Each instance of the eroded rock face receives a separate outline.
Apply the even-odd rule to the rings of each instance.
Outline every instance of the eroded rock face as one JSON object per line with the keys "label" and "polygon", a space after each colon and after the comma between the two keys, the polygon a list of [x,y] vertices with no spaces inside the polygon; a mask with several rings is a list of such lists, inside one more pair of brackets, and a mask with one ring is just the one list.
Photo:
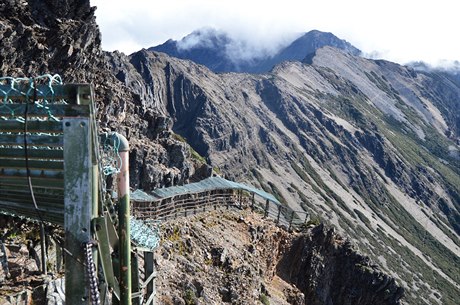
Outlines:
{"label": "eroded rock face", "polygon": [[359,304],[399,304],[405,290],[397,284],[393,278],[384,273],[366,257],[356,252],[351,246],[349,241],[345,240],[331,229],[327,229],[322,225],[316,227],[308,234],[297,236],[283,255],[277,268],[280,277],[287,281],[292,283],[304,293],[309,304],[342,304],[346,305]]}
{"label": "eroded rock face", "polygon": [[[171,137],[171,121],[154,101],[161,102],[161,98],[153,94],[149,95],[124,86],[125,81],[131,84],[124,75],[129,75],[129,70],[113,74],[109,67],[117,57],[123,58],[122,54],[115,53],[111,62],[101,48],[101,39],[98,26],[95,21],[94,10],[88,0],[70,1],[48,0],[44,1],[32,0],[27,1],[17,0],[9,0],[0,2],[0,34],[2,45],[0,52],[0,75],[14,77],[34,77],[46,74],[59,74],[65,83],[93,83],[98,110],[97,118],[101,131],[116,131],[126,136],[132,148],[131,157],[131,187],[147,189],[185,183],[193,175],[195,164],[190,161],[189,149],[187,145]],[[142,79],[138,84],[146,90],[150,90]],[[140,96],[146,98],[150,103],[140,103]]]}
{"label": "eroded rock face", "polygon": [[157,285],[159,302],[163,304],[220,304],[224,303],[239,304],[254,304],[264,299],[271,304],[294,304],[298,305],[313,304],[363,304],[399,304],[405,291],[389,275],[383,272],[367,257],[360,254],[345,240],[332,229],[328,229],[321,225],[301,233],[288,233],[249,211],[241,212],[211,212],[186,219],[182,218],[162,224],[163,243],[157,251],[158,275]]}

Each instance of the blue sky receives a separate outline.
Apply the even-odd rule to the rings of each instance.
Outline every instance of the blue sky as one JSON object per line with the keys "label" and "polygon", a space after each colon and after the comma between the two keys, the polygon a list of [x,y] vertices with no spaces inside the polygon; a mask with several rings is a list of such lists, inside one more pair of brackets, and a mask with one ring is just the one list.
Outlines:
{"label": "blue sky", "polygon": [[272,49],[298,34],[314,29],[332,33],[350,42],[371,57],[382,58],[401,63],[420,60],[436,65],[448,61],[460,60],[460,39],[459,35],[460,23],[460,2],[453,0],[421,0],[417,1],[407,0],[368,1],[360,0],[324,0],[320,1],[300,0],[263,1],[255,0],[170,0],[162,1],[140,0],[91,0],[91,4],[97,6],[96,17],[102,33],[103,48],[108,51],[119,50],[127,54],[162,43],[170,38],[177,40],[197,29],[204,27],[211,27],[228,32],[233,37],[248,42],[255,49]]}

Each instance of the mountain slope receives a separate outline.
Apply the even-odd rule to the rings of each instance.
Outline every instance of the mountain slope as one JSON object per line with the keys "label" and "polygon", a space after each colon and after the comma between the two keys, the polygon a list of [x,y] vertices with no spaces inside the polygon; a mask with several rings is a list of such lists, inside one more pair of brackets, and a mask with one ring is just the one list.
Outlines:
{"label": "mountain slope", "polygon": [[334,47],[358,56],[361,52],[349,43],[336,37],[331,33],[327,33],[315,30],[306,33],[296,39],[286,46],[282,47],[273,54],[267,50],[262,49],[249,43],[232,38],[227,33],[208,28],[195,31],[178,41],[170,40],[160,45],[148,49],[152,51],[162,52],[174,57],[191,60],[199,64],[205,65],[211,70],[215,72],[237,72],[262,73],[270,71],[275,65],[284,61],[294,60],[301,61],[306,57],[320,48],[326,46]]}
{"label": "mountain slope", "polygon": [[[204,67],[156,53],[142,51],[120,60],[118,67],[129,70],[143,62],[143,69],[134,73],[131,79],[142,77],[155,81],[142,90],[141,100],[149,98],[147,92],[162,93],[162,103],[159,109],[172,117],[174,131],[180,134],[223,175],[258,186],[277,195],[280,200],[295,209],[307,209],[313,217],[332,224],[355,240],[358,246],[382,265],[401,282],[407,291],[406,300],[412,304],[433,303],[454,304],[459,291],[460,258],[459,219],[460,186],[459,147],[455,144],[458,134],[449,132],[451,123],[437,107],[454,107],[449,111],[458,113],[458,99],[442,105],[445,96],[458,96],[460,89],[447,80],[389,62],[367,60],[326,46],[309,57],[307,62],[284,62],[273,69],[272,73],[260,75],[236,74],[215,74]],[[432,83],[437,83],[442,90],[433,90]]]}

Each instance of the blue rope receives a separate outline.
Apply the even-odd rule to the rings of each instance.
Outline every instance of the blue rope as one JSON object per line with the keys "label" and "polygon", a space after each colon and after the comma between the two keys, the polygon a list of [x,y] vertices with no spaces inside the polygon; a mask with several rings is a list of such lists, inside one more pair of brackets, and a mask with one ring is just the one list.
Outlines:
{"label": "blue rope", "polygon": [[[51,108],[45,105],[55,101],[55,92],[53,86],[58,85],[62,85],[63,83],[61,76],[57,74],[52,75],[50,74],[46,74],[33,78],[26,78],[0,77],[0,84],[5,84],[9,88],[6,90],[0,89],[0,93],[3,97],[0,105],[0,109],[7,109],[10,113],[10,115],[18,121],[24,123],[24,118],[21,116],[16,116],[16,109],[10,106],[14,103],[10,97],[12,92],[24,96],[28,102],[37,92],[42,96],[41,100],[33,101],[33,106],[37,108],[42,108],[48,113],[48,119],[52,120],[59,121],[52,113]],[[37,83],[46,84],[46,93],[35,87]]]}

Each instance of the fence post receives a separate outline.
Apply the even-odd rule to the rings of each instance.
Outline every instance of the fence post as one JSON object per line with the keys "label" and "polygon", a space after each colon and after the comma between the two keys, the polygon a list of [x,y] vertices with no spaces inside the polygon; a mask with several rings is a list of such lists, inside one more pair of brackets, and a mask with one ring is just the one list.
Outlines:
{"label": "fence post", "polygon": [[145,277],[145,281],[147,281],[148,282],[143,284],[146,284],[146,296],[147,300],[145,304],[155,304],[154,298],[156,293],[155,288],[155,275],[154,254],[152,251],[148,251],[144,252],[144,261]]}
{"label": "fence post", "polygon": [[278,212],[277,219],[276,223],[279,224],[281,211],[281,207],[282,206],[278,205]]}
{"label": "fence post", "polygon": [[267,198],[266,203],[264,215],[264,217],[267,217],[268,216],[269,208],[269,201]]}
{"label": "fence post", "polygon": [[[65,281],[66,293],[65,300],[66,304],[76,304],[89,305],[90,303],[88,286],[84,284],[85,280],[86,269],[84,265],[78,262],[85,261],[85,254],[83,244],[89,242],[91,238],[91,223],[92,205],[91,184],[92,176],[91,174],[92,164],[90,122],[89,118],[66,118],[63,123],[64,127],[64,182],[65,180],[64,191],[65,196],[64,203],[65,248],[67,251],[65,257]],[[72,252],[72,256],[68,255]]]}
{"label": "fence post", "polygon": [[209,192],[207,192],[207,199],[206,200],[203,204],[203,212],[207,211],[206,210],[206,205],[210,203],[207,201],[208,200]]}
{"label": "fence post", "polygon": [[306,212],[304,223],[305,225],[307,222],[309,214]]}
{"label": "fence post", "polygon": [[[226,207],[228,211],[230,203],[228,200],[227,200],[226,203]],[[232,191],[232,196],[233,194],[233,189]]]}
{"label": "fence post", "polygon": [[290,231],[291,229],[294,216],[295,212],[293,211],[292,210],[291,216],[290,223],[289,221],[289,226],[288,230]]}

